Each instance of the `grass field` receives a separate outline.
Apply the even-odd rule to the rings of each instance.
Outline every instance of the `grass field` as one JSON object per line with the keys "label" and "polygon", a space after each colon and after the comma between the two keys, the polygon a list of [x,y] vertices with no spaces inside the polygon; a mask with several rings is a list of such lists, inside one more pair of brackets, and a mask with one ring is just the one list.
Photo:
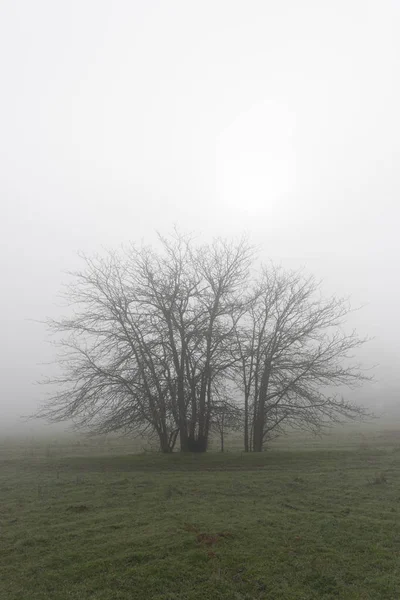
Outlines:
{"label": "grass field", "polygon": [[362,433],[349,430],[322,440],[285,438],[260,455],[244,455],[239,452],[164,456],[154,453],[130,454],[132,448],[127,441],[93,442],[54,440],[4,441],[0,446],[0,600],[114,600],[123,599],[192,600],[315,599],[400,600],[400,429]]}

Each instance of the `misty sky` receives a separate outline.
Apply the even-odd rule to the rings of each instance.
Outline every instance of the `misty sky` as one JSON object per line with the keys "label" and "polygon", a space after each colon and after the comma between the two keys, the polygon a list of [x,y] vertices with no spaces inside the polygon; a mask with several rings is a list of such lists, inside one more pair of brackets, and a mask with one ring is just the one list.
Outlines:
{"label": "misty sky", "polygon": [[370,363],[380,363],[377,374],[376,401],[400,399],[399,249],[400,199],[400,3],[396,0],[277,1],[99,0],[2,0],[0,7],[0,122],[1,272],[0,425],[34,409],[43,392],[31,384],[48,369],[38,363],[52,359],[43,326],[29,321],[61,313],[56,304],[64,270],[78,267],[77,250],[89,252],[130,240],[154,240],[154,229],[167,233],[173,225],[205,236],[239,234],[245,229],[253,242],[262,245],[264,256],[290,267],[303,267],[323,279],[326,292],[351,295],[354,305],[367,304],[353,319],[360,333],[376,337],[362,353]]}

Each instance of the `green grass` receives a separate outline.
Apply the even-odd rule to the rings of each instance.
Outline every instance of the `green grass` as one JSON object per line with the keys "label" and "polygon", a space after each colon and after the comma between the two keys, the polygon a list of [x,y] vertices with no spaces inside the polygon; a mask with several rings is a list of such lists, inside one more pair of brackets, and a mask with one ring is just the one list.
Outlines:
{"label": "green grass", "polygon": [[[287,439],[261,455],[246,455],[236,452],[200,456],[128,454],[129,444],[113,442],[117,455],[108,447],[68,442],[5,444],[0,448],[0,598],[10,600],[113,600],[124,599],[189,600],[317,599],[398,600],[400,596],[400,437],[388,430],[361,437],[329,438],[321,442]],[[377,475],[383,473],[387,482],[374,483]],[[192,529],[204,534],[200,543]]]}

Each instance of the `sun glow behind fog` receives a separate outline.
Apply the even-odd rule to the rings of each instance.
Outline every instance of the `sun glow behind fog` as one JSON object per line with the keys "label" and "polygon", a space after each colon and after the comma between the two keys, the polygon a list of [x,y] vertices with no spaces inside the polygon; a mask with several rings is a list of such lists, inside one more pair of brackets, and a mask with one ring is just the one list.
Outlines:
{"label": "sun glow behind fog", "polygon": [[224,212],[231,210],[244,217],[273,217],[280,221],[282,202],[294,189],[296,177],[296,154],[294,141],[295,125],[295,116],[283,101],[257,103],[246,111],[238,115],[230,125],[217,137],[216,152],[216,184],[217,200]]}

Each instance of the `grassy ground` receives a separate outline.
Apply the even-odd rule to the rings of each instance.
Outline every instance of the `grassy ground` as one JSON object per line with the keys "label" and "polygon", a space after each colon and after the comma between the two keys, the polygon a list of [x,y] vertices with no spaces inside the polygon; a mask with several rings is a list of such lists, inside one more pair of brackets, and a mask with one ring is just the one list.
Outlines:
{"label": "grassy ground", "polygon": [[237,452],[199,456],[163,456],[151,453],[130,456],[127,442],[95,443],[31,440],[22,444],[9,441],[0,447],[0,598],[10,600],[108,600],[129,599],[186,600],[321,599],[398,600],[400,596],[400,434],[395,431],[339,434],[321,441],[283,440],[262,455],[243,455]]}

